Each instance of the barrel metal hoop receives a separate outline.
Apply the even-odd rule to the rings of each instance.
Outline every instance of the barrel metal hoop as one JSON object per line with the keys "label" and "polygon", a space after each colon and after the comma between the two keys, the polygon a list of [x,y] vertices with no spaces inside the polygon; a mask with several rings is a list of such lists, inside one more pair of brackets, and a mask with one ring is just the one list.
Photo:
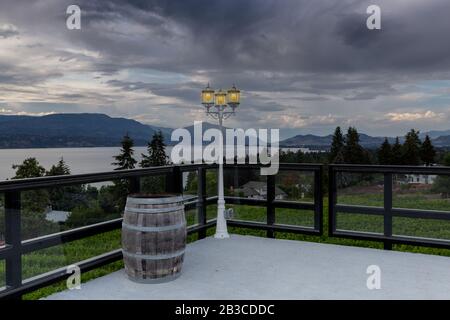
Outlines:
{"label": "barrel metal hoop", "polygon": [[125,212],[136,213],[166,213],[173,212],[177,211],[184,210],[184,206],[180,206],[163,208],[139,208],[125,206]]}
{"label": "barrel metal hoop", "polygon": [[147,260],[160,260],[173,258],[178,257],[184,254],[186,250],[182,250],[178,251],[168,254],[153,255],[143,254],[133,253],[123,250],[123,255],[129,258],[137,258]]}
{"label": "barrel metal hoop", "polygon": [[158,232],[169,231],[179,229],[183,229],[187,226],[184,222],[179,224],[173,225],[155,227],[141,226],[131,225],[124,222],[123,221],[122,226],[122,227],[130,230],[144,232]]}
{"label": "barrel metal hoop", "polygon": [[176,203],[183,203],[184,201],[183,197],[181,196],[173,196],[175,197],[159,198],[146,198],[128,197],[127,199],[127,203],[138,205],[140,204],[151,205],[162,205]]}

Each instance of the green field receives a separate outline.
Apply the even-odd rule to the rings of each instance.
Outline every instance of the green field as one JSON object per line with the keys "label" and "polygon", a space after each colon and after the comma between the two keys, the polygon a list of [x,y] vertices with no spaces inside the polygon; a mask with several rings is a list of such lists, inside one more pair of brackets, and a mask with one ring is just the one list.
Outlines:
{"label": "green field", "polygon": [[[28,278],[61,267],[116,249],[120,248],[120,229],[32,253],[23,256],[23,279]],[[394,234],[441,239],[450,239],[450,222],[424,219],[394,218],[393,223]],[[395,207],[450,211],[450,200],[436,197],[427,193],[410,193],[395,195],[394,200]],[[379,216],[340,213],[337,217],[337,225],[338,229],[374,232],[383,232],[383,218]],[[284,233],[275,233],[277,238],[376,248],[382,249],[383,245],[377,242],[361,241],[346,239],[330,238],[326,235],[320,236],[312,236]],[[276,223],[312,227],[313,225],[313,211],[286,209],[276,209]],[[235,210],[234,219],[262,222],[266,222],[266,208],[243,205],[229,205]],[[366,195],[365,194],[339,194],[338,202],[344,204],[382,206],[383,200],[382,195],[378,194]],[[82,274],[83,282],[123,268],[122,262],[117,262],[104,267]],[[450,250],[395,245],[394,250],[417,252],[440,255],[450,256]],[[66,288],[65,281],[26,295],[24,299],[37,299]],[[236,228],[230,228],[230,232],[238,234],[261,236],[267,236],[265,231]],[[191,210],[186,213],[188,225],[196,224],[197,220],[195,210]],[[207,211],[208,220],[216,216],[216,205],[209,205]],[[324,206],[324,229],[326,234],[328,217],[328,210],[326,200]],[[4,285],[4,262],[0,260],[0,285]],[[191,235],[188,241],[196,241],[196,235]],[[207,234],[212,234],[214,230],[210,229]]]}

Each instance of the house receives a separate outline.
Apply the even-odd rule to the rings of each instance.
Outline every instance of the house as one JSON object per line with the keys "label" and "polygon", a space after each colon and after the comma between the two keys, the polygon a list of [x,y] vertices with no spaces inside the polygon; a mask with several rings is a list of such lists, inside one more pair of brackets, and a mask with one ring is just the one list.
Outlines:
{"label": "house", "polygon": [[[252,199],[267,199],[267,185],[265,182],[257,181],[249,181],[240,188],[236,190],[238,193],[242,193],[244,197]],[[277,186],[275,188],[275,200],[282,200],[286,198],[287,194]]]}
{"label": "house", "polygon": [[406,182],[409,184],[424,184],[428,185],[429,184],[433,184],[436,178],[436,175],[429,175],[413,174],[410,174],[406,175]]}
{"label": "house", "polygon": [[71,214],[71,212],[65,211],[52,210],[51,206],[47,207],[45,214],[47,214],[46,215],[45,219],[50,222],[52,222],[60,224],[64,224],[67,220]]}

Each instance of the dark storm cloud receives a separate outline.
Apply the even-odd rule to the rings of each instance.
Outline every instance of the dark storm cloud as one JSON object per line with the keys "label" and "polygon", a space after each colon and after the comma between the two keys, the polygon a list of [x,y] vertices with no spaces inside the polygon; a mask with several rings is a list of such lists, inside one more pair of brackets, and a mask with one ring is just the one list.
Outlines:
{"label": "dark storm cloud", "polygon": [[[108,0],[80,0],[76,2],[82,8],[82,31],[70,31],[65,28],[65,8],[74,2],[69,0],[40,0],[26,6],[19,1],[5,0],[0,5],[0,46],[14,37],[33,40],[19,44],[43,56],[57,57],[56,61],[62,65],[75,64],[77,72],[96,73],[94,78],[111,89],[130,94],[148,92],[163,98],[175,98],[183,103],[198,104],[199,91],[209,80],[214,88],[227,88],[234,83],[244,90],[249,113],[241,115],[241,119],[262,118],[271,112],[281,112],[299,108],[313,114],[334,112],[330,101],[341,103],[339,111],[354,116],[348,105],[359,100],[367,100],[367,108],[361,103],[360,112],[369,114],[375,110],[368,104],[377,98],[387,98],[400,94],[398,84],[450,78],[450,43],[447,39],[450,28],[450,0],[377,0],[382,12],[382,30],[368,30],[366,26],[366,9],[374,1],[364,0],[147,0],[138,1]],[[4,64],[0,59],[0,84],[37,84],[72,73],[50,64],[31,70],[19,63]],[[95,101],[95,93],[67,92],[61,97],[74,101],[79,97],[87,97]],[[149,76],[156,72],[165,72],[164,79]],[[106,101],[109,91],[97,95]],[[391,105],[382,110],[387,112]],[[182,74],[183,79],[175,79]]]}

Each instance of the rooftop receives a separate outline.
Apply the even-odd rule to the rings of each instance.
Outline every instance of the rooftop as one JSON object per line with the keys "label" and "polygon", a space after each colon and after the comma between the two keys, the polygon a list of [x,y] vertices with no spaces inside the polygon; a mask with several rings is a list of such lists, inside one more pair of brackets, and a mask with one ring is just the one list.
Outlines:
{"label": "rooftop", "polygon": [[[439,256],[355,247],[248,236],[232,235],[230,239],[220,240],[209,237],[192,243],[187,246],[182,275],[174,281],[160,284],[138,284],[127,279],[123,270],[118,271],[85,283],[80,290],[65,291],[51,295],[46,299],[194,299],[450,299],[450,258]],[[381,270],[381,289],[368,290],[366,283],[369,276],[366,272],[369,265],[378,265]]]}

